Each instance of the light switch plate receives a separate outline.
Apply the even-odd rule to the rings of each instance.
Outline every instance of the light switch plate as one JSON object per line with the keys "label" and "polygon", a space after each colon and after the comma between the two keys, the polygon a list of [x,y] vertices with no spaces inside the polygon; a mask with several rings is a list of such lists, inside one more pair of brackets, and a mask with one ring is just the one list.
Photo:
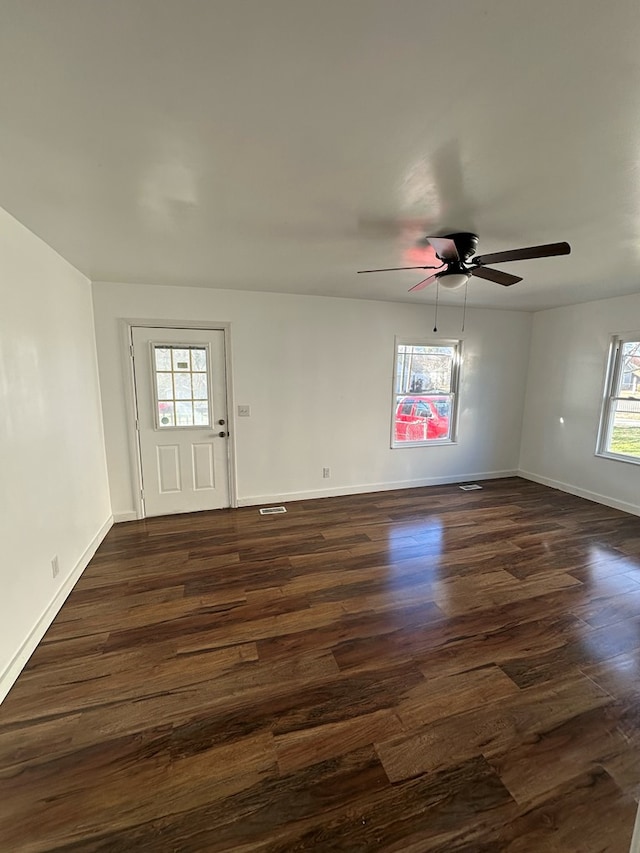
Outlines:
{"label": "light switch plate", "polygon": [[238,417],[250,417],[251,414],[249,405],[238,405],[237,409]]}

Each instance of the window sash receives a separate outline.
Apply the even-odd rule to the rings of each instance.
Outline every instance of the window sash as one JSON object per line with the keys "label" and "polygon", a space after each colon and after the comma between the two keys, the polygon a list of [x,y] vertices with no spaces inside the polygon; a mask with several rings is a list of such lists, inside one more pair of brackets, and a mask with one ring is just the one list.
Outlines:
{"label": "window sash", "polygon": [[621,388],[623,377],[623,350],[626,343],[640,343],[640,334],[621,336],[614,336],[611,342],[609,354],[597,446],[596,454],[640,464],[640,456],[622,452],[611,449],[614,439],[614,427],[619,403],[640,402],[640,395],[621,395]]}

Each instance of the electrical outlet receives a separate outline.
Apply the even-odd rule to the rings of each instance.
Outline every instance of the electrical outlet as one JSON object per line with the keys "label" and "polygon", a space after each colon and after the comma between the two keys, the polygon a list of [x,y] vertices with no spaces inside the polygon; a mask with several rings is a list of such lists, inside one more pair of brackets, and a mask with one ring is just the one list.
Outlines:
{"label": "electrical outlet", "polygon": [[322,470],[322,474],[323,478],[330,478],[330,468],[325,466]]}
{"label": "electrical outlet", "polygon": [[51,561],[52,573],[53,578],[57,577],[59,573],[59,560],[58,555],[55,555]]}
{"label": "electrical outlet", "polygon": [[251,414],[249,405],[238,405],[237,409],[238,417],[250,417]]}

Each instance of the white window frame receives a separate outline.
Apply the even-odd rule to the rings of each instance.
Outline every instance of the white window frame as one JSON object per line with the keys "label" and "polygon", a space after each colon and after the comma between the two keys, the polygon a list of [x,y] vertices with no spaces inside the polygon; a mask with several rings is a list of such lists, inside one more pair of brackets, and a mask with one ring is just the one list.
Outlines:
{"label": "white window frame", "polygon": [[[462,349],[463,341],[458,339],[442,339],[411,337],[396,337],[394,343],[394,354],[392,384],[391,413],[391,448],[396,449],[450,445],[457,443],[460,380],[462,357]],[[398,366],[399,346],[418,346],[453,347],[455,351],[453,360],[451,378],[451,388],[447,395],[451,397],[451,406],[449,424],[449,436],[445,438],[429,439],[399,442],[395,440],[395,416],[397,405],[397,397],[396,382]],[[429,395],[416,394],[415,396],[429,396]]]}
{"label": "white window frame", "polygon": [[613,429],[617,401],[622,399],[627,400],[640,400],[640,396],[628,397],[622,397],[619,392],[622,375],[622,351],[624,343],[640,341],[640,332],[635,332],[615,335],[611,338],[608,354],[596,449],[596,455],[602,457],[633,464],[640,465],[640,458],[626,454],[616,453],[608,449]]}

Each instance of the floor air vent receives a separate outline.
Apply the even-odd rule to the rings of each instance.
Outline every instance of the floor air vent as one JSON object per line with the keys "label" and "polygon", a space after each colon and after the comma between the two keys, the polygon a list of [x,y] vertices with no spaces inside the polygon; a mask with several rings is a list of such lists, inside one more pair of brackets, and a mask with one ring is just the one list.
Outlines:
{"label": "floor air vent", "polygon": [[467,484],[465,485],[460,485],[459,488],[464,491],[480,490],[484,487],[478,484]]}
{"label": "floor air vent", "polygon": [[280,514],[286,512],[286,508],[283,506],[275,506],[273,507],[266,507],[260,508],[259,513],[262,515]]}

